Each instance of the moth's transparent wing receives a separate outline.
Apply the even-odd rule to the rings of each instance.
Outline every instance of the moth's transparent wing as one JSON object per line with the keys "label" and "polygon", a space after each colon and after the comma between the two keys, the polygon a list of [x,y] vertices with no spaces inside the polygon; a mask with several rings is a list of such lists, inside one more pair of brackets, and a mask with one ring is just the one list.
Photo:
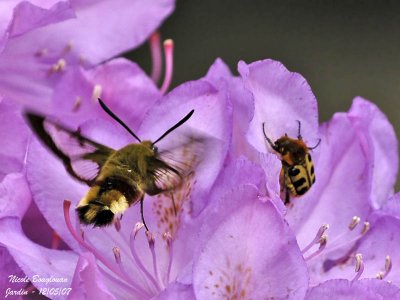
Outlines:
{"label": "moth's transparent wing", "polygon": [[104,164],[108,158],[114,151],[114,150],[84,137],[80,134],[79,130],[75,131],[66,128],[55,122],[48,120],[41,116],[31,113],[27,113],[26,118],[32,129],[43,143],[62,161],[68,173],[76,179],[89,185],[92,185]]}
{"label": "moth's transparent wing", "polygon": [[181,185],[188,176],[195,172],[196,167],[201,161],[205,154],[207,138],[202,138],[190,136],[185,136],[180,142],[171,147],[168,147],[158,152],[155,158],[148,161],[148,174],[151,180],[147,185],[146,193],[153,195],[161,192],[173,190]]}

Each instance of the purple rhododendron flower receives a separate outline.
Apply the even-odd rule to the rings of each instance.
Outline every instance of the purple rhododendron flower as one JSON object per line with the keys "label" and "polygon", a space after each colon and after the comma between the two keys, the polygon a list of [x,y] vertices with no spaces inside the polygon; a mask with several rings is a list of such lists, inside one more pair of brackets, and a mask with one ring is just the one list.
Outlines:
{"label": "purple rhododendron flower", "polygon": [[45,112],[50,104],[55,83],[72,67],[77,66],[89,68],[116,55],[135,47],[144,42],[149,36],[172,11],[174,7],[174,0],[128,1],[123,0],[81,1],[74,1],[7,1],[1,5],[1,14],[0,33],[2,37],[0,45],[0,72],[7,75],[0,78],[0,94]]}
{"label": "purple rhododendron flower", "polygon": [[[12,290],[21,289],[33,294],[44,289],[64,289],[61,299],[323,299],[334,296],[347,299],[400,299],[399,287],[400,199],[393,189],[398,170],[398,148],[395,132],[385,116],[375,105],[360,97],[355,98],[349,112],[335,114],[329,122],[319,125],[317,101],[305,79],[299,74],[288,71],[281,63],[269,60],[238,64],[239,76],[234,76],[220,58],[213,64],[204,78],[187,82],[166,94],[171,77],[171,55],[167,57],[167,75],[160,89],[155,84],[157,70],[149,77],[134,63],[121,58],[103,61],[144,41],[173,8],[173,1],[153,1],[148,6],[137,0],[127,4],[122,3],[81,1],[11,2],[2,5],[0,71],[10,76],[0,80],[0,92],[4,98],[0,103],[0,136],[5,143],[0,150],[0,276],[0,293],[6,294],[10,284],[9,275],[30,280],[13,283]],[[124,211],[123,218],[115,218],[112,226],[91,228],[80,223],[74,209],[90,188],[69,176],[62,163],[31,134],[21,115],[21,106],[8,98],[25,103],[38,101],[39,95],[43,101],[36,108],[57,122],[97,142],[117,150],[136,141],[100,108],[99,97],[142,139],[155,140],[190,111],[195,110],[189,120],[158,143],[159,149],[174,149],[190,136],[199,142],[196,149],[183,147],[179,159],[193,168],[182,184],[170,191],[144,198],[144,215],[149,231],[145,230],[138,204]],[[282,166],[281,158],[266,142],[263,131],[273,141],[285,135],[297,139],[300,122],[302,139],[308,146],[314,165],[316,181],[302,197],[293,197],[286,206],[282,199],[280,177]],[[106,30],[96,33],[112,6],[120,9],[108,21],[120,34]],[[26,57],[24,66],[14,63],[19,56]],[[21,78],[32,80],[21,90]],[[54,294],[44,294],[51,298],[59,298]],[[107,39],[107,45],[96,47]]]}

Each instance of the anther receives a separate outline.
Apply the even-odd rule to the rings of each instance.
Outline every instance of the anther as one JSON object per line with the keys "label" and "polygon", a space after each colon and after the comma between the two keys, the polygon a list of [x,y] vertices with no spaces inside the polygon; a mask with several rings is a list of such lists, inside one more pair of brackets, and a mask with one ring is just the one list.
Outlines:
{"label": "anther", "polygon": [[79,57],[79,63],[80,65],[84,65],[85,64],[87,60],[85,56],[81,55]]}
{"label": "anther", "polygon": [[310,244],[305,247],[302,251],[302,254],[306,253],[309,249],[310,249],[316,244],[320,244],[320,241],[325,232],[329,229],[329,224],[323,224],[319,229],[315,237]]}
{"label": "anther", "polygon": [[355,258],[356,262],[355,269],[356,274],[355,277],[351,280],[354,281],[355,281],[359,279],[364,270],[364,265],[363,261],[362,254],[359,253],[355,255]]}
{"label": "anther", "polygon": [[350,231],[351,230],[354,230],[358,224],[359,224],[361,219],[359,218],[361,217],[355,216],[352,219],[352,220],[348,227]]}
{"label": "anther", "polygon": [[174,44],[172,39],[168,39],[164,41],[164,45],[165,63],[165,72],[164,81],[160,89],[160,93],[164,94],[166,93],[170,85],[172,80],[173,68],[173,54]]}
{"label": "anther", "polygon": [[79,96],[78,95],[75,99],[75,100],[72,110],[73,112],[77,112],[79,109],[81,105],[82,101],[81,97]]}
{"label": "anther", "polygon": [[96,84],[93,89],[92,94],[92,100],[96,102],[99,100],[97,99],[101,97],[102,90],[102,86],[98,84]]}
{"label": "anther", "polygon": [[48,54],[48,50],[47,48],[43,48],[43,49],[37,51],[35,54],[36,57],[42,57],[47,55]]}
{"label": "anther", "polygon": [[154,248],[155,241],[155,237],[154,236],[150,231],[147,231],[145,232],[149,245],[150,248]]}
{"label": "anther", "polygon": [[133,239],[136,239],[136,236],[137,234],[140,230],[141,229],[144,227],[144,224],[140,222],[137,222],[134,227],[133,232]]}
{"label": "anther", "polygon": [[361,232],[362,235],[366,234],[369,230],[370,228],[370,223],[368,222],[364,222],[364,224],[363,228]]}
{"label": "anther", "polygon": [[52,72],[56,72],[63,71],[66,67],[67,63],[66,62],[63,58],[61,58],[56,62],[58,63],[53,64],[50,71]]}
{"label": "anther", "polygon": [[392,263],[391,259],[389,255],[388,254],[385,258],[385,271],[383,272],[381,271],[376,274],[376,278],[381,280],[385,278],[390,272],[392,268]]}
{"label": "anther", "polygon": [[170,248],[172,244],[172,237],[170,233],[171,232],[166,232],[162,235],[163,238],[166,242],[168,247]]}
{"label": "anther", "polygon": [[392,268],[392,263],[391,259],[389,255],[388,254],[385,258],[385,268],[386,274],[390,272]]}
{"label": "anther", "polygon": [[121,258],[120,249],[117,247],[113,247],[112,251],[113,251],[115,259],[118,264],[121,264]]}
{"label": "anther", "polygon": [[151,36],[149,42],[152,60],[152,66],[151,77],[154,83],[158,83],[160,79],[161,76],[162,60],[161,48],[160,35],[158,32],[154,32]]}
{"label": "anther", "polygon": [[70,51],[71,51],[71,50],[73,46],[72,42],[71,41],[67,43],[63,51],[65,52],[63,53],[66,53]]}

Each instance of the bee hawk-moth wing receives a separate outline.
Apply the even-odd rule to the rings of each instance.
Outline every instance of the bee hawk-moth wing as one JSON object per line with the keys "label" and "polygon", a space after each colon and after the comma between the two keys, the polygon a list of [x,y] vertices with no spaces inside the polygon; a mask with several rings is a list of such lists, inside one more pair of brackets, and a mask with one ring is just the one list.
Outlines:
{"label": "bee hawk-moth wing", "polygon": [[69,129],[51,120],[46,119],[42,116],[31,113],[26,113],[26,118],[30,126],[39,138],[63,163],[68,173],[78,180],[91,186],[99,173],[102,167],[109,157],[115,150],[91,140],[81,135],[79,129],[75,131]]}
{"label": "bee hawk-moth wing", "polygon": [[188,136],[180,137],[179,143],[174,143],[174,146],[166,147],[158,152],[155,158],[148,161],[148,168],[149,178],[151,178],[150,188],[146,192],[151,195],[166,191],[172,190],[180,186],[189,175],[193,173],[196,167],[201,161],[204,155],[206,148],[207,138]]}

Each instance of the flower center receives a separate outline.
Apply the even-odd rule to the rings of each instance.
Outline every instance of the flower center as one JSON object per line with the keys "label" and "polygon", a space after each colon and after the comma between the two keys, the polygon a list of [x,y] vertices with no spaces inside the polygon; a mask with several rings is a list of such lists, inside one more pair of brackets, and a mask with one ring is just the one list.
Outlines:
{"label": "flower center", "polygon": [[209,270],[210,279],[204,287],[206,289],[212,290],[211,294],[219,298],[228,299],[244,299],[246,295],[246,290],[248,290],[252,275],[252,269],[244,264],[240,263],[233,265],[227,257],[225,268],[215,271]]}
{"label": "flower center", "polygon": [[33,54],[39,62],[45,65],[44,72],[49,76],[59,73],[63,72],[69,64],[73,65],[74,64],[78,64],[82,65],[85,63],[85,59],[82,55],[78,55],[78,59],[73,50],[73,42],[68,42],[63,49],[59,50],[50,50],[46,48],[39,49]]}
{"label": "flower center", "polygon": [[[137,223],[132,230],[129,240],[129,246],[131,253],[131,257],[125,258],[131,260],[142,275],[142,277],[132,276],[126,271],[121,252],[120,247],[114,246],[112,250],[115,259],[115,263],[109,260],[104,256],[93,246],[89,242],[84,239],[83,230],[81,236],[76,232],[71,223],[69,211],[71,202],[66,200],[64,202],[64,216],[67,227],[74,238],[79,244],[94,255],[106,268],[117,276],[121,285],[129,289],[142,298],[150,298],[163,290],[167,286],[170,281],[170,276],[173,259],[173,239],[170,233],[166,232],[158,238],[148,230],[145,233],[151,257],[151,267],[147,266],[137,253],[137,236],[140,230],[144,227],[143,223]],[[105,272],[104,267],[99,264],[99,268],[106,277],[110,278],[109,272]],[[166,265],[164,260],[163,268],[160,269],[160,259],[166,257]],[[156,243],[161,242],[159,246],[156,252]],[[118,232],[121,225],[115,225]]]}

